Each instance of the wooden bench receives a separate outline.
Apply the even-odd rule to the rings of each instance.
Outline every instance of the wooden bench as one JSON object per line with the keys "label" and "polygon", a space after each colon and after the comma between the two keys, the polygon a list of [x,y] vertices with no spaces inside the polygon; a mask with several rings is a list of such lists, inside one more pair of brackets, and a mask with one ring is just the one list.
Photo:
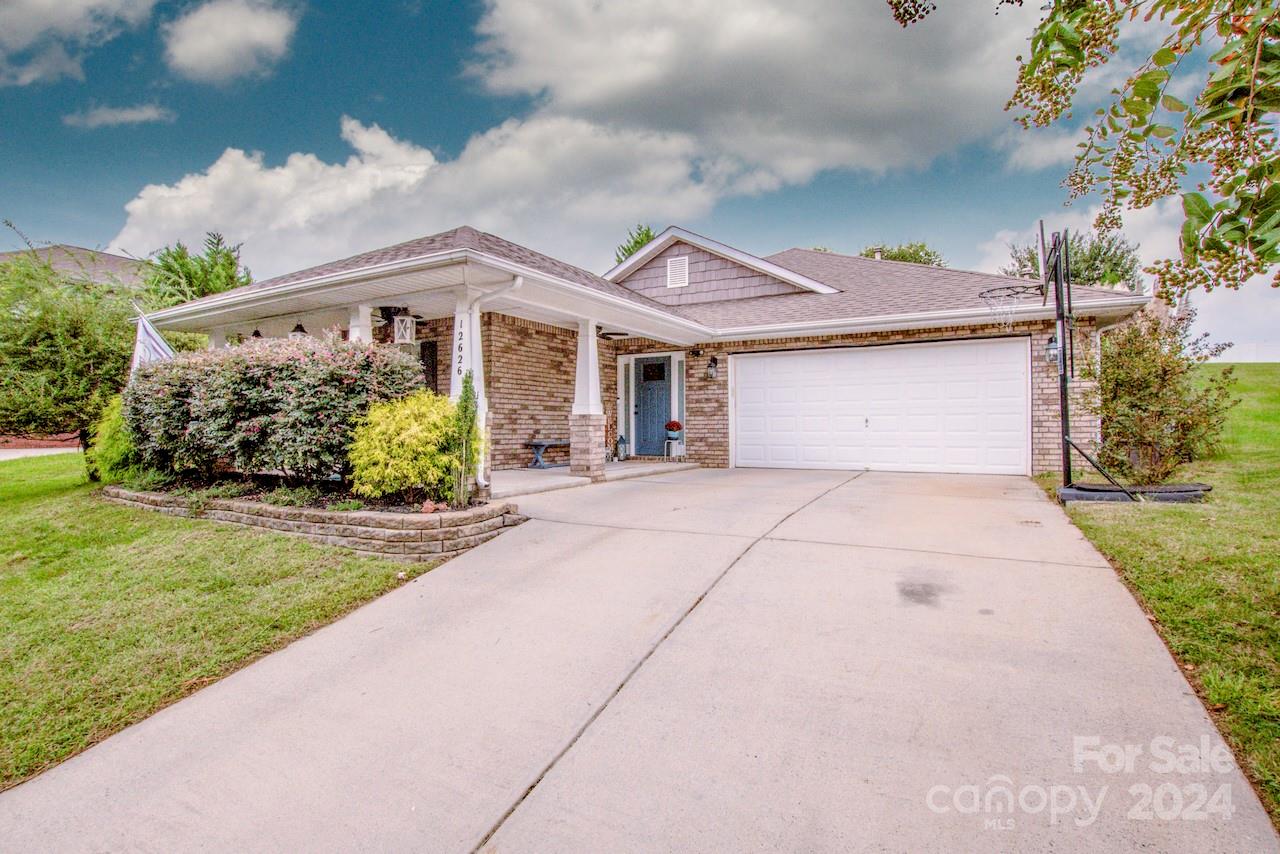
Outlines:
{"label": "wooden bench", "polygon": [[532,440],[524,443],[525,447],[532,449],[535,457],[528,467],[534,469],[542,469],[567,466],[568,463],[551,464],[544,461],[543,456],[547,449],[554,448],[569,447],[571,443],[567,440]]}

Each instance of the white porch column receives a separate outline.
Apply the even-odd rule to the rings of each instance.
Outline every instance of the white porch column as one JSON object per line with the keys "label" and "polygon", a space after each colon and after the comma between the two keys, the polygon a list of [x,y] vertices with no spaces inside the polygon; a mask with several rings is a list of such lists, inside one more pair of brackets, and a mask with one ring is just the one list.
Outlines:
{"label": "white porch column", "polygon": [[464,290],[459,297],[456,305],[453,347],[451,355],[450,399],[457,400],[461,392],[466,371],[471,371],[479,410],[483,419],[486,408],[486,402],[481,333],[481,311],[473,304],[476,296]]}
{"label": "white porch column", "polygon": [[372,306],[367,304],[352,305],[349,310],[348,339],[355,342],[373,343]]}
{"label": "white porch column", "polygon": [[595,319],[584,319],[579,321],[575,377],[575,397],[570,417],[570,472],[575,475],[589,477],[594,481],[603,480],[605,457],[605,418],[601,396],[598,344]]}
{"label": "white porch column", "polygon": [[212,350],[225,348],[227,344],[225,329],[218,328],[216,329],[211,329],[208,334],[208,349]]}
{"label": "white porch column", "polygon": [[477,487],[482,497],[488,497],[492,452],[487,419],[488,414],[483,359],[483,348],[481,336],[481,311],[477,301],[479,296],[465,287],[460,293],[456,302],[450,376],[450,398],[455,401],[461,396],[466,372],[471,371],[477,407],[477,427],[484,442],[484,449],[477,473]]}
{"label": "white porch column", "polygon": [[579,321],[577,345],[575,384],[575,396],[572,412],[576,415],[602,415],[604,411],[602,405],[598,345],[595,320],[584,319]]}

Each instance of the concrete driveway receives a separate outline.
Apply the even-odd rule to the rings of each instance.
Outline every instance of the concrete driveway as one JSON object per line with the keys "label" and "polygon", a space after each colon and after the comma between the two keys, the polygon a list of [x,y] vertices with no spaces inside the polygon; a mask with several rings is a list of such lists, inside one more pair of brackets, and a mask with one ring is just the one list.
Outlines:
{"label": "concrete driveway", "polygon": [[535,519],[0,797],[0,848],[7,850],[427,850],[431,851],[1056,850],[1280,851],[1271,825],[1179,670],[1114,572],[1032,483],[1023,478],[749,470],[700,470],[529,496],[519,503]]}

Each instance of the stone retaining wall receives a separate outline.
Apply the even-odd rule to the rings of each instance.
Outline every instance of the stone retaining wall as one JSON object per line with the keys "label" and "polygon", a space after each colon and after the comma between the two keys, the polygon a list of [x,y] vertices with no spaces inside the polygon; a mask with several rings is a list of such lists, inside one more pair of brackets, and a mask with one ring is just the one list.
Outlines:
{"label": "stone retaining wall", "polygon": [[207,499],[193,503],[189,498],[164,493],[132,491],[116,486],[106,486],[102,496],[114,503],[184,517],[195,517],[256,527],[294,535],[315,542],[351,549],[359,554],[410,562],[442,559],[455,556],[498,535],[504,529],[527,521],[510,502],[495,502],[463,510],[428,514],[367,511],[331,511],[312,508],[279,506],[237,499]]}

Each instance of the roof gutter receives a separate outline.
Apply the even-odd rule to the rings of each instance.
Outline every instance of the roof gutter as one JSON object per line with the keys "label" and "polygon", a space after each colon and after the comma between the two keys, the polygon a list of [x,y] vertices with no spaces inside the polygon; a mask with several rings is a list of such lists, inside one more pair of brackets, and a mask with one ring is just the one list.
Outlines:
{"label": "roof gutter", "polygon": [[[817,321],[720,328],[715,331],[714,341],[728,341],[757,338],[788,337],[929,328],[979,321],[991,322],[991,310],[984,308],[874,316],[858,319],[848,318]],[[1126,315],[1146,304],[1150,298],[1146,296],[1076,303],[1076,313],[1085,316],[1101,316]],[[1015,320],[1030,320],[1053,319],[1054,310],[1046,306],[1032,305],[1014,308],[1012,315]]]}
{"label": "roof gutter", "polygon": [[147,315],[151,322],[161,324],[173,321],[194,321],[230,309],[250,306],[308,293],[328,287],[353,284],[368,279],[471,260],[519,277],[530,279],[615,307],[637,312],[646,318],[702,340],[712,335],[714,330],[702,324],[639,301],[611,294],[471,248],[461,248],[312,278],[280,285],[212,297],[207,300],[167,308]]}

